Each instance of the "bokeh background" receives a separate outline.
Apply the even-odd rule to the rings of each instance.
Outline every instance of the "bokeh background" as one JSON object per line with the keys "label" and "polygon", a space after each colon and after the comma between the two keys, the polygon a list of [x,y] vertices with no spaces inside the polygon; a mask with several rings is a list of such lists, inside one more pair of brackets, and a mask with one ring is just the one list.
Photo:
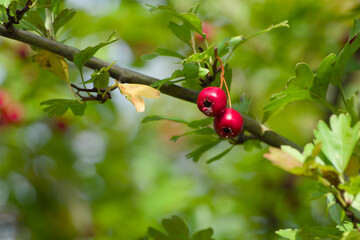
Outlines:
{"label": "bokeh background", "polygon": [[[62,117],[49,118],[42,110],[40,102],[55,98],[73,98],[65,82],[34,64],[30,56],[35,53],[28,46],[18,42],[0,38],[0,89],[11,97],[10,101],[18,107],[21,121],[14,124],[2,123],[0,127],[0,239],[8,240],[17,239],[139,239],[146,236],[149,225],[161,229],[161,219],[177,214],[186,221],[193,232],[202,228],[213,227],[216,240],[257,239],[279,239],[274,232],[281,228],[294,228],[307,225],[330,226],[334,225],[326,214],[324,200],[307,200],[316,188],[315,182],[286,174],[263,158],[267,146],[247,152],[242,146],[236,146],[226,157],[212,164],[205,164],[206,160],[228,148],[230,144],[223,142],[205,154],[196,164],[184,156],[200,145],[206,137],[184,137],[175,143],[170,141],[170,137],[191,130],[183,124],[163,121],[140,124],[143,118],[153,114],[178,117],[191,121],[203,117],[194,104],[163,95],[157,100],[146,100],[146,111],[140,114],[118,91],[112,92],[113,100],[104,104],[88,103],[84,117],[75,117],[70,111]],[[210,43],[216,42],[226,37],[244,34],[250,35],[273,24],[288,20],[290,28],[278,29],[251,40],[239,48],[230,63],[233,68],[232,97],[235,102],[245,95],[251,98],[251,111],[259,122],[262,117],[262,110],[271,95],[281,90],[294,72],[295,63],[306,61],[315,72],[322,59],[332,52],[338,53],[345,43],[354,18],[360,15],[360,2],[353,0],[291,0],[201,0],[199,14],[206,24]],[[113,30],[117,30],[120,40],[100,50],[96,56],[119,65],[160,79],[168,77],[180,66],[172,58],[160,57],[145,62],[140,59],[141,55],[150,53],[157,47],[165,47],[185,53],[190,51],[174,37],[166,26],[173,18],[165,13],[150,13],[145,4],[167,4],[185,13],[194,1],[158,0],[112,0],[92,1],[66,0],[62,6],[78,10],[75,18],[61,30],[57,40],[80,49],[104,41]],[[300,145],[310,142],[319,119],[327,120],[330,114],[323,107],[304,101],[289,105],[265,124]],[[355,70],[347,76],[345,90],[349,93],[355,92],[358,74]],[[80,83],[80,77],[74,65],[70,64],[70,78],[72,83]],[[336,92],[330,90],[329,100],[337,103]],[[86,69],[85,76],[89,77],[92,72]],[[359,69],[355,64],[353,70]]]}

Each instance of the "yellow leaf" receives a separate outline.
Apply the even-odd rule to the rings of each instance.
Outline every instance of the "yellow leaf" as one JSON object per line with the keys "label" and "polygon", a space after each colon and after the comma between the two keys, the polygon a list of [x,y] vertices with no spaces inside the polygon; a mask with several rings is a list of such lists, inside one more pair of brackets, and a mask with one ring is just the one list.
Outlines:
{"label": "yellow leaf", "polygon": [[60,56],[50,52],[44,50],[40,50],[37,54],[33,56],[33,61],[37,63],[41,67],[53,73],[58,76],[62,79],[69,83],[68,71],[69,67],[67,63],[64,58]]}
{"label": "yellow leaf", "polygon": [[126,84],[118,83],[118,87],[121,93],[121,94],[125,95],[128,100],[133,103],[135,107],[137,112],[144,112],[145,108],[145,104],[143,98],[141,97],[152,98],[159,98],[160,96],[160,91],[156,89],[146,85],[140,84]]}

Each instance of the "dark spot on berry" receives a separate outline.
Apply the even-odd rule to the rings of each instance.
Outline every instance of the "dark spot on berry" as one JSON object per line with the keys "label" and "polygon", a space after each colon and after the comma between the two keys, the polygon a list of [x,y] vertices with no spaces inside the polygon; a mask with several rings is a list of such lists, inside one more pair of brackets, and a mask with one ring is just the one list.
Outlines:
{"label": "dark spot on berry", "polygon": [[204,102],[204,106],[208,108],[212,106],[212,103],[209,101],[205,100]]}
{"label": "dark spot on berry", "polygon": [[226,134],[230,134],[232,131],[230,128],[226,127],[225,127],[221,130]]}

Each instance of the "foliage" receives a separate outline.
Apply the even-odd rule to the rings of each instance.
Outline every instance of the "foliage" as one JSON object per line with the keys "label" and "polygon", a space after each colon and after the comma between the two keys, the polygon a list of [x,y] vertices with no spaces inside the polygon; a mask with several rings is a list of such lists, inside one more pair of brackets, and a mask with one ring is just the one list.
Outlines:
{"label": "foliage", "polygon": [[[70,1],[50,0],[36,1],[27,9],[28,0],[0,1],[0,21],[5,27],[10,25],[82,49],[72,57],[73,63],[51,52],[0,39],[0,88],[26,108],[25,120],[11,123],[5,114],[11,107],[4,95],[0,95],[0,238],[7,237],[22,239],[133,239],[137,238],[158,240],[175,239],[193,240],[236,239],[359,239],[360,206],[359,93],[357,86],[360,23],[358,5],[349,0],[352,10],[324,0],[287,2],[268,0],[261,3],[207,0],[192,5],[187,1],[168,1],[168,5],[143,5],[135,1],[111,1],[93,6],[89,3],[76,6]],[[162,97],[158,100],[145,102],[144,98],[158,98],[163,87],[174,84],[193,90],[220,85],[220,74],[224,74],[236,110],[255,120],[260,119],[273,129],[304,147],[302,152],[289,146],[268,149],[260,136],[253,136],[248,129],[236,139],[221,139],[214,133],[211,118],[202,119],[195,106]],[[111,80],[115,63],[143,72],[152,64],[160,66],[152,75],[163,78],[150,86],[123,82],[125,78]],[[90,72],[84,68],[95,55],[113,64]],[[128,107],[116,89],[135,105],[136,112]],[[163,230],[154,227],[157,219],[166,217],[161,222]],[[224,62],[224,72],[219,69],[219,58]],[[103,35],[110,36],[104,43]],[[88,5],[92,11],[84,11]],[[105,11],[106,4],[112,7]],[[189,229],[204,229],[196,232]]]}

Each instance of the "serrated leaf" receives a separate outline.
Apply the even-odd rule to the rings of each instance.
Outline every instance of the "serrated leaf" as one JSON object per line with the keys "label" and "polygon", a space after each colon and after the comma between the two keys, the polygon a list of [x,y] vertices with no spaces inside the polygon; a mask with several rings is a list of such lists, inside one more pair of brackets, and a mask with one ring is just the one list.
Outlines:
{"label": "serrated leaf", "polygon": [[156,89],[146,85],[140,84],[123,84],[118,82],[118,87],[121,93],[121,94],[125,95],[128,100],[132,103],[133,103],[135,107],[137,112],[144,112],[145,110],[145,103],[143,97],[147,98],[151,98],[155,99],[160,97],[160,91]]}
{"label": "serrated leaf", "polygon": [[72,9],[64,9],[55,17],[53,25],[55,35],[59,29],[68,22],[75,16],[76,12],[76,10]]}
{"label": "serrated leaf", "polygon": [[326,58],[322,61],[321,67],[315,77],[309,67],[306,63],[298,63],[295,70],[296,76],[289,79],[286,88],[282,92],[275,94],[271,97],[269,102],[264,108],[264,114],[262,122],[266,121],[275,114],[288,104],[295,101],[304,100],[311,100],[322,104],[326,101],[325,97],[329,82],[329,79],[325,79],[326,74],[323,73],[331,62],[332,60],[332,54]]}
{"label": "serrated leaf", "polygon": [[357,123],[352,129],[351,124],[351,119],[350,115],[341,114],[340,116],[332,115],[330,119],[330,129],[325,122],[321,121],[318,124],[318,129],[314,131],[314,133],[317,142],[321,142],[321,148],[324,154],[330,161],[338,172],[343,173],[352,154],[354,148],[360,137],[360,123]]}
{"label": "serrated leaf", "polygon": [[77,116],[82,116],[87,106],[86,103],[80,103],[76,100],[60,99],[52,99],[40,103],[40,105],[44,105],[46,106],[43,110],[48,113],[49,117],[60,116],[66,113],[69,108],[70,108],[74,115]]}
{"label": "serrated leaf", "polygon": [[215,141],[209,142],[202,145],[186,155],[187,160],[188,159],[192,159],[194,162],[198,162],[203,153],[210,149],[218,144],[221,140],[217,140]]}
{"label": "serrated leaf", "polygon": [[[85,49],[80,51],[74,55],[73,61],[75,65],[79,70],[82,75],[82,69],[85,64],[93,57],[98,50],[118,40],[118,38],[105,42],[100,43],[93,47],[90,46]],[[114,33],[110,35],[109,40],[114,34]]]}
{"label": "serrated leaf", "polygon": [[232,146],[219,154],[206,161],[207,164],[209,164],[220,159],[225,156],[225,155],[231,151],[234,146],[234,145]]}
{"label": "serrated leaf", "polygon": [[176,37],[191,47],[191,32],[189,27],[185,24],[179,25],[171,21],[170,21],[168,25],[168,27]]}
{"label": "serrated leaf", "polygon": [[159,55],[164,56],[175,57],[181,59],[185,59],[185,57],[178,53],[174,51],[168,49],[162,48],[158,48],[153,51]]}
{"label": "serrated leaf", "polygon": [[211,228],[206,228],[208,229],[204,229],[199,231],[194,234],[190,240],[213,240],[212,237],[214,233],[213,229]]}
{"label": "serrated leaf", "polygon": [[65,59],[62,57],[58,55],[45,50],[40,50],[37,54],[33,56],[33,61],[37,63],[40,67],[53,73],[61,78],[67,82],[69,82],[68,73],[68,65]]}
{"label": "serrated leaf", "polygon": [[174,117],[168,116],[152,115],[153,116],[148,116],[143,119],[141,123],[146,123],[151,121],[166,120],[172,121],[175,122],[182,123],[188,125],[189,125],[189,122],[186,121],[182,119]]}
{"label": "serrated leaf", "polygon": [[37,29],[46,36],[48,35],[45,25],[44,21],[40,15],[38,11],[28,11],[23,18],[23,20],[24,20],[35,27]]}
{"label": "serrated leaf", "polygon": [[151,237],[155,240],[171,240],[167,235],[158,230],[151,227],[149,227],[148,232],[148,233],[150,236]]}
{"label": "serrated leaf", "polygon": [[182,219],[177,216],[172,216],[171,218],[167,219],[163,219],[162,224],[164,227],[170,238],[170,239],[175,240],[177,239],[182,240],[187,240],[189,237],[189,230],[186,224]]}
{"label": "serrated leaf", "polygon": [[187,132],[183,134],[175,136],[172,136],[170,140],[174,142],[175,142],[180,138],[184,136],[193,135],[210,135],[214,134],[214,130],[211,128],[202,128],[200,129],[195,130],[188,132]]}

